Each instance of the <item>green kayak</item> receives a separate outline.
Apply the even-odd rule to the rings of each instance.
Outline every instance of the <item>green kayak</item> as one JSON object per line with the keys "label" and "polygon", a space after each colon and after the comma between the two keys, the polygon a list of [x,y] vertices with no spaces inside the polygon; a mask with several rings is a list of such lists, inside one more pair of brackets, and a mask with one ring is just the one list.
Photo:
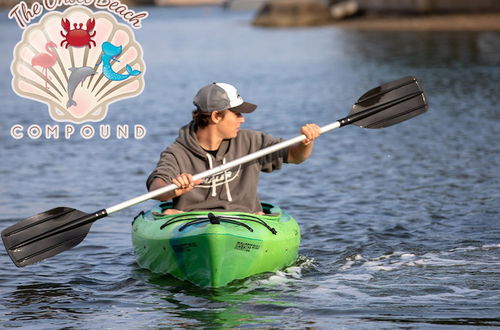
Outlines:
{"label": "green kayak", "polygon": [[173,215],[162,215],[163,210],[173,207],[170,202],[164,202],[157,205],[147,212],[141,212],[133,221],[132,239],[137,261],[140,267],[148,269],[155,273],[170,274],[180,279],[189,281],[201,287],[221,287],[236,279],[242,279],[255,274],[275,271],[293,264],[297,259],[300,240],[300,229],[296,221],[278,207],[270,204],[262,203],[265,215],[233,212],[189,212]]}

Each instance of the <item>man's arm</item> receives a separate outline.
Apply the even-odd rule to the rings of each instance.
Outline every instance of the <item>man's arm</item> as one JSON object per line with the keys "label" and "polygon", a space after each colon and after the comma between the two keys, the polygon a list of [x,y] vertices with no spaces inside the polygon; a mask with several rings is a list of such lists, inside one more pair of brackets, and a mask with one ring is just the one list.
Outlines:
{"label": "man's arm", "polygon": [[319,137],[321,133],[319,125],[313,124],[306,124],[301,128],[300,133],[306,136],[305,140],[294,145],[289,148],[288,157],[288,163],[299,164],[306,160],[311,154],[313,150],[314,140]]}
{"label": "man's arm", "polygon": [[[192,190],[198,184],[202,183],[202,180],[194,181],[192,175],[184,173],[178,176],[172,180],[172,183],[178,186],[179,188],[156,197],[154,198],[161,201],[167,201],[176,197],[178,197]],[[149,192],[163,187],[167,185],[167,184],[163,179],[159,178],[154,178],[149,188]]]}

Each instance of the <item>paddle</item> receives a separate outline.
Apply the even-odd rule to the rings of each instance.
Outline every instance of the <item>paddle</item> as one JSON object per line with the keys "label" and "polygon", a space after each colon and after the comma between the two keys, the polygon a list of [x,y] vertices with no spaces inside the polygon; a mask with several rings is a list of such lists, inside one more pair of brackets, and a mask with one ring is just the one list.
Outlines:
{"label": "paddle", "polygon": [[[59,207],[34,215],[11,226],[2,231],[2,239],[5,247],[10,257],[16,266],[21,267],[43,260],[78,245],[87,235],[93,222],[116,212],[176,189],[177,185],[171,184],[156,190],[142,195],[111,207],[90,214],[68,207]],[[428,107],[422,90],[414,77],[407,77],[381,85],[367,92],[358,99],[347,117],[322,127],[320,132],[324,133],[351,124],[368,128],[381,128],[390,126],[409,119],[426,111]],[[282,142],[193,176],[194,180],[202,179],[256,159],[290,146],[305,139],[305,135],[301,135]]]}

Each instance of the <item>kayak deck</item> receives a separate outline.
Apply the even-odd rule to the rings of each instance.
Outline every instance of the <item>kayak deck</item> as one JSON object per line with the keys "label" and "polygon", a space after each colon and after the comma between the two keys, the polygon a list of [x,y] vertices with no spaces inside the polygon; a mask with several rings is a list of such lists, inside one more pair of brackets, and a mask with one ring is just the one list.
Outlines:
{"label": "kayak deck", "polygon": [[294,219],[274,205],[262,203],[265,215],[259,215],[237,212],[189,212],[173,215],[162,215],[163,210],[171,207],[171,203],[160,203],[148,212],[141,212],[133,221],[132,239],[135,253],[139,265],[156,273],[170,274],[180,279],[189,281],[201,287],[221,287],[236,279],[242,279],[255,274],[276,271],[292,264],[296,261],[300,242],[300,228]]}

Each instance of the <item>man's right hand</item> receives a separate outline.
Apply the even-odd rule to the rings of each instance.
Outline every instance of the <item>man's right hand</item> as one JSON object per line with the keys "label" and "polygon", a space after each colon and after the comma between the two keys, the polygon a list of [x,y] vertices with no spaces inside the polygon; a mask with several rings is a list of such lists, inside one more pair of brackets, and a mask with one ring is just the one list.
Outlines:
{"label": "man's right hand", "polygon": [[197,185],[202,183],[201,179],[195,181],[194,182],[192,174],[183,173],[178,176],[172,180],[172,183],[178,186],[180,188],[175,190],[174,189],[175,195],[175,197],[178,197],[190,191]]}
{"label": "man's right hand", "polygon": [[[198,184],[202,183],[202,180],[193,181],[192,175],[183,173],[178,176],[172,180],[172,183],[178,186],[179,188],[156,197],[154,198],[161,201],[167,201],[180,196],[185,193],[193,189]],[[155,178],[152,182],[149,188],[149,191],[153,191],[161,188],[168,185],[164,180],[159,178]]]}

